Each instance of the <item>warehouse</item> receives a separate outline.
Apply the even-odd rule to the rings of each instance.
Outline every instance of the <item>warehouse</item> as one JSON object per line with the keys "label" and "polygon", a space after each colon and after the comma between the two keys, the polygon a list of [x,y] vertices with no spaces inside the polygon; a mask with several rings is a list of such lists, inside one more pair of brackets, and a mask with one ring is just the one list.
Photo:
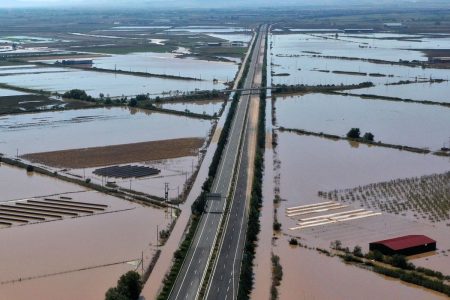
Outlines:
{"label": "warehouse", "polygon": [[391,255],[398,254],[407,256],[412,255],[423,253],[436,250],[436,241],[426,236],[422,235],[408,235],[391,239],[374,242],[369,244],[369,248],[372,252],[376,250],[386,255]]}

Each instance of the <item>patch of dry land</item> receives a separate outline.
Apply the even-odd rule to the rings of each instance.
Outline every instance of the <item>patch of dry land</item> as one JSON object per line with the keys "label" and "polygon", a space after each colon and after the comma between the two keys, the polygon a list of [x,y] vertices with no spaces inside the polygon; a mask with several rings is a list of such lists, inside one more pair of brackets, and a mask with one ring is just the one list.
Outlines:
{"label": "patch of dry land", "polygon": [[198,138],[182,138],[180,139],[175,139],[136,143],[99,147],[66,150],[27,154],[23,155],[22,157],[33,162],[55,167],[64,168],[89,168],[117,164],[123,164],[137,162],[176,158],[188,156],[195,154],[204,143],[204,139]]}

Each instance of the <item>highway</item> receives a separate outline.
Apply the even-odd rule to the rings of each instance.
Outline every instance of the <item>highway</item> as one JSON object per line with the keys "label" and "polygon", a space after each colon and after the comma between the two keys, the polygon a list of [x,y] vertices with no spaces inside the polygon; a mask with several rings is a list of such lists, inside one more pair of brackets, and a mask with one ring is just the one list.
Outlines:
{"label": "highway", "polygon": [[[236,163],[239,171],[244,165],[247,170],[247,163],[242,163],[242,158],[245,159],[246,155],[240,155],[244,150],[245,143],[246,130],[249,102],[250,102],[251,92],[244,93],[239,101],[232,123],[229,137],[222,156],[212,187],[211,193],[219,193],[223,196],[220,199],[208,200],[206,211],[202,216],[192,243],[170,294],[169,299],[197,299],[208,267],[213,248],[216,242],[218,229],[223,217],[226,204],[226,199],[230,192],[236,166]],[[245,81],[244,88],[247,89],[254,88],[254,79],[258,63],[259,53],[265,42],[265,34],[259,34],[258,38],[255,42],[255,49],[252,54],[248,73]],[[232,198],[233,203],[239,201],[245,208],[245,192],[242,196],[242,187],[235,190],[236,194]],[[245,238],[245,226],[241,226],[236,240],[236,244],[242,245],[242,239]],[[236,218],[232,216],[228,219],[241,224],[245,223],[245,209],[243,209],[241,215]],[[238,271],[229,272],[235,280],[231,280],[235,283],[233,290],[237,289],[236,277],[238,281]],[[240,259],[243,251],[236,255],[239,259],[233,260],[240,263]],[[262,26],[261,31],[266,31],[266,26]],[[239,177],[246,176],[244,171]],[[226,234],[231,227],[227,226]],[[238,207],[233,204],[231,209]]]}
{"label": "highway", "polygon": [[[248,215],[248,210],[251,185],[252,180],[248,180],[253,173],[249,174],[249,167],[254,161],[254,157],[251,152],[254,154],[256,144],[257,122],[251,126],[250,118],[245,128],[243,149],[241,154],[237,177],[236,185],[232,199],[233,199],[229,215],[226,223],[222,241],[218,258],[216,260],[208,286],[205,299],[210,300],[225,299],[236,299],[237,297],[240,273],[240,269],[245,246]],[[262,70],[263,55],[266,53],[262,51],[254,51],[258,53],[254,67],[254,71],[261,74]],[[263,43],[265,42],[266,28],[264,25],[260,36]],[[259,76],[259,80],[253,75],[252,85],[257,86],[261,84]],[[258,109],[258,104],[256,107],[256,114]],[[253,136],[253,143],[250,142]]]}

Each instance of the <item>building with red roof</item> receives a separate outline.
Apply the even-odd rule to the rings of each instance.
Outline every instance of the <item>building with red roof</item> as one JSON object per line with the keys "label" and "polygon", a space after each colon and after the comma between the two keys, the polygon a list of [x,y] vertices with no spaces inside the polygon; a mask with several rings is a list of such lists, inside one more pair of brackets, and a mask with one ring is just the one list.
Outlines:
{"label": "building with red roof", "polygon": [[378,250],[385,255],[391,255],[398,254],[407,256],[412,255],[423,253],[436,250],[436,241],[424,235],[409,235],[370,243],[369,244],[369,249],[372,251]]}

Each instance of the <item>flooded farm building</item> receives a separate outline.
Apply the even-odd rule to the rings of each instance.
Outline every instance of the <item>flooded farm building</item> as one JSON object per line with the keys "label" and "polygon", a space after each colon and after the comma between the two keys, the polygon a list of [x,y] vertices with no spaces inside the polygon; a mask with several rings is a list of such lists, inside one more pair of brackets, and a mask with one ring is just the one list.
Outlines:
{"label": "flooded farm building", "polygon": [[369,246],[370,250],[373,251],[377,250],[386,255],[392,255],[397,254],[404,255],[408,256],[427,252],[436,250],[436,241],[426,236],[422,235],[409,235],[405,236],[370,243]]}

